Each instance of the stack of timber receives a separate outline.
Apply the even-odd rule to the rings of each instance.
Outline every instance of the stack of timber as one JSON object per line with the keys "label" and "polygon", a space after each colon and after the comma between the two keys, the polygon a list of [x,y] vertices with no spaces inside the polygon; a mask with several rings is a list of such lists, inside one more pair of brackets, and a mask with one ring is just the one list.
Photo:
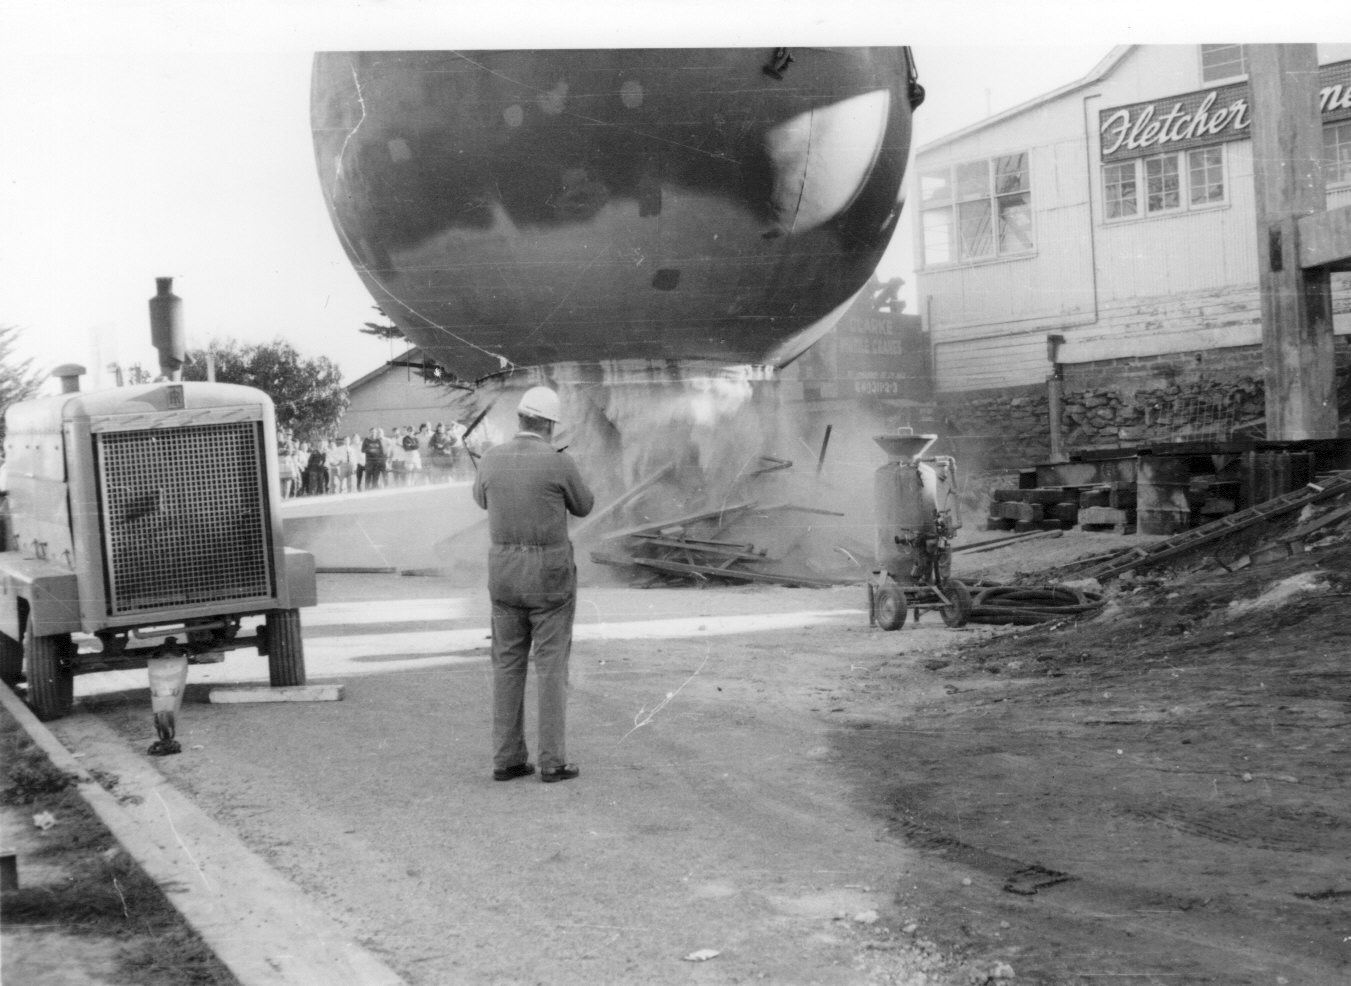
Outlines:
{"label": "stack of timber", "polygon": [[[1339,496],[1351,495],[1351,469],[1319,476],[1303,487],[1146,546],[1135,546],[1112,554],[1075,573],[1076,578],[1105,580],[1125,572],[1159,563],[1212,544],[1231,535],[1314,504]],[[1275,544],[1288,546],[1274,554],[1278,557],[1286,557],[1298,551],[1289,547],[1307,535],[1344,520],[1351,510],[1350,506],[1333,510],[1318,518],[1306,521],[1277,539]],[[1262,561],[1250,557],[1236,568]]]}
{"label": "stack of timber", "polygon": [[1130,482],[1105,482],[1093,485],[1003,489],[994,491],[986,525],[986,530],[1010,530],[1014,532],[1081,529],[1087,531],[1108,531],[1120,534],[1140,533],[1170,533],[1190,527],[1198,520],[1207,520],[1234,511],[1233,499],[1213,495],[1213,489],[1201,486],[1195,490],[1174,486],[1166,499],[1159,494],[1161,487]]}
{"label": "stack of timber", "polygon": [[590,558],[597,563],[634,569],[645,574],[649,584],[671,580],[701,584],[717,582],[763,583],[793,586],[820,587],[856,583],[858,579],[825,579],[769,568],[781,560],[769,556],[768,550],[741,538],[729,537],[725,531],[751,516],[791,511],[800,511],[841,516],[835,512],[787,504],[763,507],[752,501],[626,530],[607,536],[591,553]]}
{"label": "stack of timber", "polygon": [[994,490],[986,525],[986,530],[1007,530],[1019,533],[1034,531],[1051,531],[1071,529],[1078,524],[1081,505],[1080,491],[1073,487],[1045,487]]}
{"label": "stack of timber", "polygon": [[1079,529],[1163,535],[1172,535],[1203,526],[1298,488],[1318,474],[1351,466],[1351,441],[1338,439],[1279,442],[1246,440],[1202,441],[1118,449],[1080,450],[1064,462],[1046,463],[1019,471],[1018,488],[994,491],[986,529],[1015,531]]}

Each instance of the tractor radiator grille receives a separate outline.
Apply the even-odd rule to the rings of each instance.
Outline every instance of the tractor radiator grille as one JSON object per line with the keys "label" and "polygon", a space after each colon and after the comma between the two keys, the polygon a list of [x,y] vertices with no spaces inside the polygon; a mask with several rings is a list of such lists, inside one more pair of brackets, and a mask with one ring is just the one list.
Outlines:
{"label": "tractor radiator grille", "polygon": [[261,426],[256,420],[182,427],[96,433],[95,451],[98,464],[110,614],[128,614],[161,608],[273,596],[275,589]]}

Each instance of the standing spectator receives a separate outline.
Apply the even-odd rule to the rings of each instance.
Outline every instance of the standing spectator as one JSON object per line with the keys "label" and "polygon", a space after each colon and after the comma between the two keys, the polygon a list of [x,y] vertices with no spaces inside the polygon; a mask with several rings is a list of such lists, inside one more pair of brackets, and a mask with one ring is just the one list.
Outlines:
{"label": "standing spectator", "polygon": [[280,494],[283,499],[293,497],[296,493],[296,486],[299,473],[296,467],[295,459],[297,448],[291,433],[289,429],[283,428],[279,430],[277,441],[277,468],[280,487]]}
{"label": "standing spectator", "polygon": [[419,445],[420,463],[419,481],[425,483],[430,482],[430,478],[426,470],[427,465],[426,460],[429,442],[432,431],[429,422],[423,422],[419,427],[416,433],[416,437]]}
{"label": "standing spectator", "polygon": [[360,465],[361,459],[359,448],[360,441],[357,435],[348,435],[343,438],[344,456],[347,468],[346,473],[345,488],[347,492],[354,492],[357,487],[357,471]]}
{"label": "standing spectator", "polygon": [[404,426],[397,426],[391,429],[387,443],[387,459],[389,466],[390,486],[405,486],[407,473],[406,468],[406,455],[403,443]]}
{"label": "standing spectator", "polygon": [[323,445],[326,455],[326,465],[327,471],[326,486],[329,493],[338,492],[339,441],[335,438],[329,438]]}
{"label": "standing spectator", "polygon": [[362,439],[358,433],[354,433],[348,437],[348,443],[355,466],[354,489],[358,491],[362,490],[365,471],[365,465],[364,456],[361,451]]}
{"label": "standing spectator", "polygon": [[434,482],[444,482],[449,479],[454,463],[452,447],[454,443],[453,437],[447,432],[443,423],[438,422],[428,439],[427,445],[428,451],[426,465],[430,479]]}
{"label": "standing spectator", "polygon": [[364,473],[365,489],[370,490],[382,486],[386,467],[386,444],[382,429],[373,426],[361,445],[361,452],[364,459]]}
{"label": "standing spectator", "polygon": [[421,441],[410,425],[404,427],[401,439],[405,478],[405,485],[417,485],[422,479]]}
{"label": "standing spectator", "polygon": [[329,478],[327,464],[327,453],[325,441],[321,438],[316,440],[311,444],[305,469],[305,482],[306,492],[311,495],[317,495],[327,492]]}
{"label": "standing spectator", "polygon": [[294,473],[296,478],[293,496],[302,496],[307,493],[305,471],[305,467],[308,456],[308,444],[303,441],[297,441],[294,446],[294,451],[292,458]]}
{"label": "standing spectator", "polygon": [[465,426],[456,421],[452,421],[448,428],[452,453],[452,475],[457,478],[465,477],[471,470],[471,464],[468,445],[466,439],[467,430]]}
{"label": "standing spectator", "polygon": [[355,468],[355,454],[347,436],[333,438],[329,448],[328,463],[331,491],[339,493],[350,492]]}
{"label": "standing spectator", "polygon": [[305,443],[293,442],[292,465],[295,481],[295,495],[299,496],[304,493],[304,472],[308,455],[308,447]]}
{"label": "standing spectator", "polygon": [[593,496],[572,458],[555,450],[549,442],[560,414],[557,393],[543,386],[527,389],[518,406],[519,431],[511,441],[490,450],[482,459],[472,493],[477,504],[488,511],[490,541],[488,583],[492,611],[493,723],[493,779],[504,781],[533,774],[524,733],[524,702],[528,662],[533,650],[538,694],[538,753],[541,781],[554,782],[577,778],[580,769],[566,760],[565,731],[568,668],[576,601],[576,569],[567,527],[567,515],[586,516],[593,507]]}

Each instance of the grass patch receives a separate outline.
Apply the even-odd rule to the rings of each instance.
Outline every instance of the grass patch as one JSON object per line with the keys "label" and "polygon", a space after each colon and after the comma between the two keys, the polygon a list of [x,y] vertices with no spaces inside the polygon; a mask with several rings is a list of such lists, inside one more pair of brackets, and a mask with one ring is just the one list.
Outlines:
{"label": "grass patch", "polygon": [[41,798],[60,793],[77,782],[74,774],[56,768],[40,750],[31,745],[12,754],[7,750],[4,788],[0,795],[4,803],[18,805],[30,805]]}
{"label": "grass patch", "polygon": [[121,848],[74,788],[75,776],[55,768],[8,714],[0,713],[0,756],[5,764],[0,803],[23,810],[22,818],[37,809],[51,812],[59,822],[45,834],[41,851],[33,854],[62,874],[60,881],[6,892],[0,900],[0,925],[56,928],[52,945],[59,948],[60,933],[113,939],[118,943],[119,980],[138,986],[238,986],[238,981],[191,929],[154,883]]}

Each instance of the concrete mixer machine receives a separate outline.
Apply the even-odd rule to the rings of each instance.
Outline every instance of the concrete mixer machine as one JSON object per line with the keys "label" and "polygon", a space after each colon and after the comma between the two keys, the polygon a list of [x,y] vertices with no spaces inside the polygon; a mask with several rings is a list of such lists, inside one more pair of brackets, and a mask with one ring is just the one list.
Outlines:
{"label": "concrete mixer machine", "polygon": [[868,583],[870,622],[885,630],[897,630],[904,624],[908,610],[913,611],[916,619],[926,610],[938,610],[948,627],[965,625],[971,613],[971,596],[965,585],[951,577],[951,538],[961,526],[956,463],[951,456],[922,457],[938,436],[912,434],[907,430],[873,438],[888,456],[888,462],[874,472],[874,495],[876,518],[876,568]]}

